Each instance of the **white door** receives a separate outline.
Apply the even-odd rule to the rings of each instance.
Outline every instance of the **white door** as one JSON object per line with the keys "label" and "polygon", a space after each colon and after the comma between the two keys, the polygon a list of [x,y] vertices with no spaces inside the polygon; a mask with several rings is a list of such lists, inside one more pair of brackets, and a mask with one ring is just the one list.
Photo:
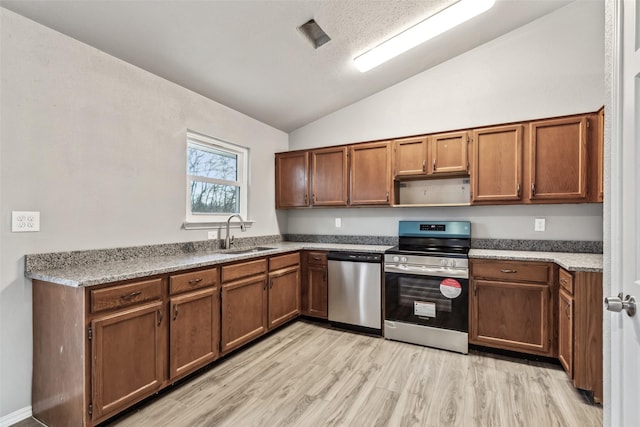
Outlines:
{"label": "white door", "polygon": [[[609,175],[611,180],[609,192],[605,194],[605,218],[610,207],[610,218],[605,220],[605,233],[609,233],[611,250],[605,257],[610,259],[610,295],[620,293],[640,298],[640,196],[637,191],[640,187],[640,25],[640,0],[611,1],[613,40],[612,104],[610,108],[611,129]],[[607,426],[640,426],[640,314],[630,317],[623,311],[618,313],[605,311],[605,326],[610,322],[610,340],[605,342],[605,360],[610,369],[609,396],[605,395],[604,421]],[[606,275],[608,262],[605,262]],[[607,346],[610,351],[607,358]]]}

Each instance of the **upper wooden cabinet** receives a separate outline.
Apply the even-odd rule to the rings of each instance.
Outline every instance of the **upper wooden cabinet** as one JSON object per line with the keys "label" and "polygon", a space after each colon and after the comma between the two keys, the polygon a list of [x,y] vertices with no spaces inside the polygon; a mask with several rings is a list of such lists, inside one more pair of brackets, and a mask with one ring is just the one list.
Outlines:
{"label": "upper wooden cabinet", "polygon": [[310,202],[309,193],[309,153],[305,151],[302,152],[278,153],[275,158],[276,182],[276,209],[309,206]]}
{"label": "upper wooden cabinet", "polygon": [[393,141],[394,159],[394,177],[408,177],[423,176],[427,174],[428,150],[428,138],[424,136],[422,137],[406,138]]}
{"label": "upper wooden cabinet", "polygon": [[472,155],[471,178],[472,185],[471,198],[472,202],[487,202],[516,201],[521,200],[522,188],[522,167],[523,125],[512,125],[477,129],[472,132]]}
{"label": "upper wooden cabinet", "polygon": [[468,131],[461,131],[425,136],[393,140],[394,160],[394,175],[396,179],[438,176],[443,175],[466,175],[468,171],[468,149],[469,135]]}
{"label": "upper wooden cabinet", "polygon": [[391,146],[389,141],[354,145],[350,147],[351,163],[351,177],[350,181],[351,185],[350,200],[350,205],[387,205],[391,204],[391,188],[392,184],[391,173]]}
{"label": "upper wooden cabinet", "polygon": [[574,117],[530,122],[529,161],[530,186],[529,189],[529,200],[556,200],[579,201],[586,200],[587,194],[587,133],[588,119],[586,115]]}
{"label": "upper wooden cabinet", "polygon": [[343,146],[312,150],[311,152],[312,200],[312,204],[316,206],[346,206],[348,203],[348,148]]}
{"label": "upper wooden cabinet", "polygon": [[468,156],[469,135],[467,131],[456,132],[433,135],[429,138],[430,152],[430,174],[436,175],[445,174],[467,174],[469,169]]}

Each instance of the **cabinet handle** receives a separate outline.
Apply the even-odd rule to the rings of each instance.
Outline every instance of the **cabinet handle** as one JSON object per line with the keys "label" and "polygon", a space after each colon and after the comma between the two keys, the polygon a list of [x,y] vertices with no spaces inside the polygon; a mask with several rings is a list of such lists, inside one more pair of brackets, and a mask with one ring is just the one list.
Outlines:
{"label": "cabinet handle", "polygon": [[436,170],[436,159],[434,159],[433,162],[433,172],[437,171]]}
{"label": "cabinet handle", "polygon": [[204,279],[200,278],[196,278],[198,279],[193,279],[188,281],[188,284],[193,285],[198,283],[202,281]]}
{"label": "cabinet handle", "polygon": [[157,310],[158,316],[158,321],[157,325],[160,326],[163,318],[163,314],[161,309],[159,309]]}
{"label": "cabinet handle", "polygon": [[175,304],[173,306],[173,312],[174,310],[173,316],[173,320],[175,321],[178,315],[178,306],[179,305]]}
{"label": "cabinet handle", "polygon": [[312,204],[315,204],[316,202],[316,196],[314,193],[312,196]]}
{"label": "cabinet handle", "polygon": [[319,260],[322,258],[318,256],[312,256],[312,259],[315,260]]}
{"label": "cabinet handle", "polygon": [[122,295],[120,298],[124,300],[129,300],[141,294],[141,291],[136,291],[128,294]]}
{"label": "cabinet handle", "polygon": [[386,202],[389,202],[389,192],[387,192],[386,195]]}
{"label": "cabinet handle", "polygon": [[308,196],[305,192],[304,197],[304,204],[306,205],[308,202]]}
{"label": "cabinet handle", "polygon": [[521,194],[521,185],[519,184],[517,184],[517,197],[520,198]]}
{"label": "cabinet handle", "polygon": [[268,281],[264,280],[263,285],[263,291],[266,291],[267,289],[267,282]]}
{"label": "cabinet handle", "polygon": [[503,269],[499,270],[503,273],[517,273],[517,270]]}
{"label": "cabinet handle", "polygon": [[561,280],[560,278],[560,283],[566,285],[567,283],[566,279],[562,278]]}
{"label": "cabinet handle", "polygon": [[270,279],[269,282],[269,288],[272,289],[273,287],[273,279]]}
{"label": "cabinet handle", "polygon": [[326,282],[327,280],[327,274],[325,271],[323,274],[323,282]]}
{"label": "cabinet handle", "polygon": [[531,195],[534,196],[535,196],[535,191],[536,193],[535,187],[535,183],[532,182],[531,185]]}
{"label": "cabinet handle", "polygon": [[476,295],[477,295],[477,284],[474,280],[473,285],[473,294]]}
{"label": "cabinet handle", "polygon": [[422,172],[426,172],[426,160],[423,160],[422,167]]}
{"label": "cabinet handle", "polygon": [[567,303],[565,309],[565,314],[569,320],[571,319],[570,310],[570,305],[571,304]]}

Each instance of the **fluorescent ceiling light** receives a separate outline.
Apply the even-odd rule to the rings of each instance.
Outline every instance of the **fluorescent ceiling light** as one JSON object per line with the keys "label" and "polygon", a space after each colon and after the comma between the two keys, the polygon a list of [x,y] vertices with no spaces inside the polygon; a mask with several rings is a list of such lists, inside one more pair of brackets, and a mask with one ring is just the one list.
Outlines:
{"label": "fluorescent ceiling light", "polygon": [[355,65],[361,72],[365,72],[375,67],[456,26],[491,8],[496,0],[461,0],[400,33],[354,59]]}

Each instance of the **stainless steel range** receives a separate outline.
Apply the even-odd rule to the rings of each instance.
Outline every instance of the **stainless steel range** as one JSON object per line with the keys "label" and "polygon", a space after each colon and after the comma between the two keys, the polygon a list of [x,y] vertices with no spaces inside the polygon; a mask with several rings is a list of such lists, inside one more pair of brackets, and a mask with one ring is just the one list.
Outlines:
{"label": "stainless steel range", "polygon": [[384,332],[385,338],[439,348],[468,354],[468,254],[470,246],[470,221],[399,221],[399,245],[386,251],[384,257],[385,287],[385,313]]}

